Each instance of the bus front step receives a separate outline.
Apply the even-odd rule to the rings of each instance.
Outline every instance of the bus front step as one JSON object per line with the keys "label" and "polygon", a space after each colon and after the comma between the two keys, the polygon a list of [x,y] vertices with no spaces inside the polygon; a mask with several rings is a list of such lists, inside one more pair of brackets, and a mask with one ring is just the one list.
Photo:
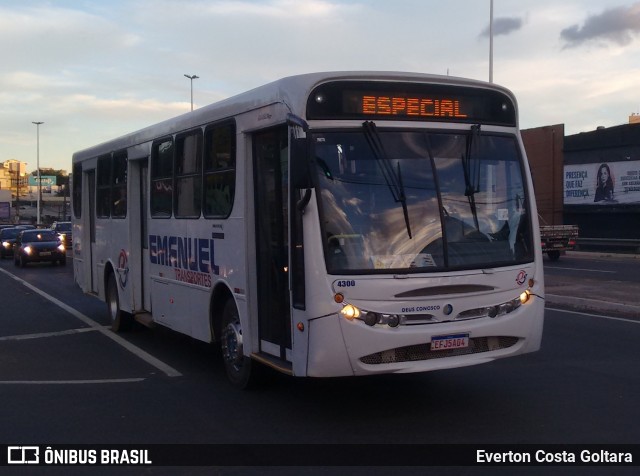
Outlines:
{"label": "bus front step", "polygon": [[144,313],[138,313],[134,315],[134,319],[141,324],[147,327],[152,328],[155,326],[155,322],[153,319],[151,314],[146,312],[142,312]]}

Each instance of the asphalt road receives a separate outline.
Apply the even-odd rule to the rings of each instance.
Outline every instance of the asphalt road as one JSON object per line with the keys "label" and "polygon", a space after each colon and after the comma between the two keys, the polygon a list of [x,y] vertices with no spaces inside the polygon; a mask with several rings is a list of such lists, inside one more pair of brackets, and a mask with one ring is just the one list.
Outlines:
{"label": "asphalt road", "polygon": [[569,252],[555,263],[545,259],[545,282],[547,305],[553,307],[599,313],[640,320],[640,255],[633,255],[602,253]]}
{"label": "asphalt road", "polygon": [[[563,310],[547,310],[542,351],[479,366],[430,373],[342,379],[296,379],[276,374],[256,391],[242,392],[229,387],[216,349],[166,330],[138,327],[121,338],[107,330],[104,303],[83,294],[72,283],[70,266],[66,268],[44,265],[18,269],[8,260],[0,264],[0,441],[10,444],[248,444],[252,443],[311,444],[521,444],[627,444],[640,442],[639,373],[635,370],[640,359],[640,323],[633,319]],[[390,474],[354,468],[348,474]],[[210,474],[193,469],[179,474]],[[292,469],[271,474],[300,474]],[[158,468],[149,468],[148,474],[159,474]],[[241,474],[229,469],[217,474]],[[590,467],[573,474],[589,474]],[[456,474],[470,474],[474,471],[460,470]],[[265,474],[257,469],[250,474]]]}

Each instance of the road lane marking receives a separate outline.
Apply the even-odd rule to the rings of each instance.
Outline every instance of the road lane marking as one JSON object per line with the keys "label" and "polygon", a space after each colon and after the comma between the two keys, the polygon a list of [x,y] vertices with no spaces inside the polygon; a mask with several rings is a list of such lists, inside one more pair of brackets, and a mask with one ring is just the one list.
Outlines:
{"label": "road lane marking", "polygon": [[81,384],[98,384],[121,383],[133,383],[142,381],[146,378],[126,378],[124,379],[82,380],[63,380],[23,381],[0,381],[0,385],[38,385]]}
{"label": "road lane marking", "polygon": [[4,336],[0,337],[0,341],[8,341],[25,340],[43,338],[77,334],[78,333],[90,332],[97,331],[97,328],[87,327],[88,328],[69,329],[69,330],[53,332],[30,334],[17,335],[9,336]]}
{"label": "road lane marking", "polygon": [[548,266],[544,268],[547,269],[556,269],[561,270],[582,271],[592,272],[603,273],[608,273],[613,274],[617,273],[617,271],[605,270],[589,269],[585,268],[574,268],[555,266]]}
{"label": "road lane marking", "polygon": [[549,310],[566,313],[573,314],[577,314],[584,315],[592,317],[600,318],[609,320],[620,321],[636,324],[640,324],[640,320],[637,320],[617,317],[601,315],[602,314],[596,314],[580,311],[575,311],[564,309],[548,307],[544,308]]}
{"label": "road lane marking", "polygon": [[163,372],[170,377],[178,377],[183,375],[180,372],[147,352],[132,344],[126,340],[75,309],[20,278],[0,267],[1,272],[30,289],[69,313],[89,326],[93,328],[112,340],[152,366]]}

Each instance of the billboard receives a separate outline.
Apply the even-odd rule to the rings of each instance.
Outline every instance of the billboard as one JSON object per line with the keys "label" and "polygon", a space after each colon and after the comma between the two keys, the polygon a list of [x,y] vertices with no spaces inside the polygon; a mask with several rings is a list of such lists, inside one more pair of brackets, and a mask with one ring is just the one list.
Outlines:
{"label": "billboard", "polygon": [[[43,187],[55,186],[57,182],[57,176],[46,176],[40,175],[40,182]],[[29,175],[28,186],[38,186],[38,176]]]}
{"label": "billboard", "polygon": [[605,205],[628,204],[640,204],[640,161],[626,161],[622,162],[610,162],[570,165],[564,165],[564,205]]}

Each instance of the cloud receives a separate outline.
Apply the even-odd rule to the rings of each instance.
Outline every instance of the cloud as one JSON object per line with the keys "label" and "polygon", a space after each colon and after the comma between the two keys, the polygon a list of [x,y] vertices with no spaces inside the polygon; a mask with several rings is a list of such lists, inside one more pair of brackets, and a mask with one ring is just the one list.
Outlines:
{"label": "cloud", "polygon": [[640,2],[629,6],[618,7],[606,10],[600,14],[596,15],[592,15],[587,18],[582,26],[576,24],[562,30],[560,35],[561,39],[565,41],[565,48],[579,46],[591,40],[601,40],[613,42],[623,46],[627,45],[633,40],[634,36],[640,32]]}
{"label": "cloud", "polygon": [[[496,36],[503,35],[507,35],[522,28],[524,22],[521,18],[515,17],[503,17],[494,19],[493,24],[493,35]],[[489,37],[490,33],[490,27],[488,26],[481,32],[480,37]]]}
{"label": "cloud", "polygon": [[260,3],[244,1],[222,1],[209,4],[209,8],[210,12],[219,14],[242,15],[255,15],[264,18],[308,18],[329,17],[335,14],[344,7],[338,4],[320,0],[306,0],[303,2],[295,0],[276,0]]}

